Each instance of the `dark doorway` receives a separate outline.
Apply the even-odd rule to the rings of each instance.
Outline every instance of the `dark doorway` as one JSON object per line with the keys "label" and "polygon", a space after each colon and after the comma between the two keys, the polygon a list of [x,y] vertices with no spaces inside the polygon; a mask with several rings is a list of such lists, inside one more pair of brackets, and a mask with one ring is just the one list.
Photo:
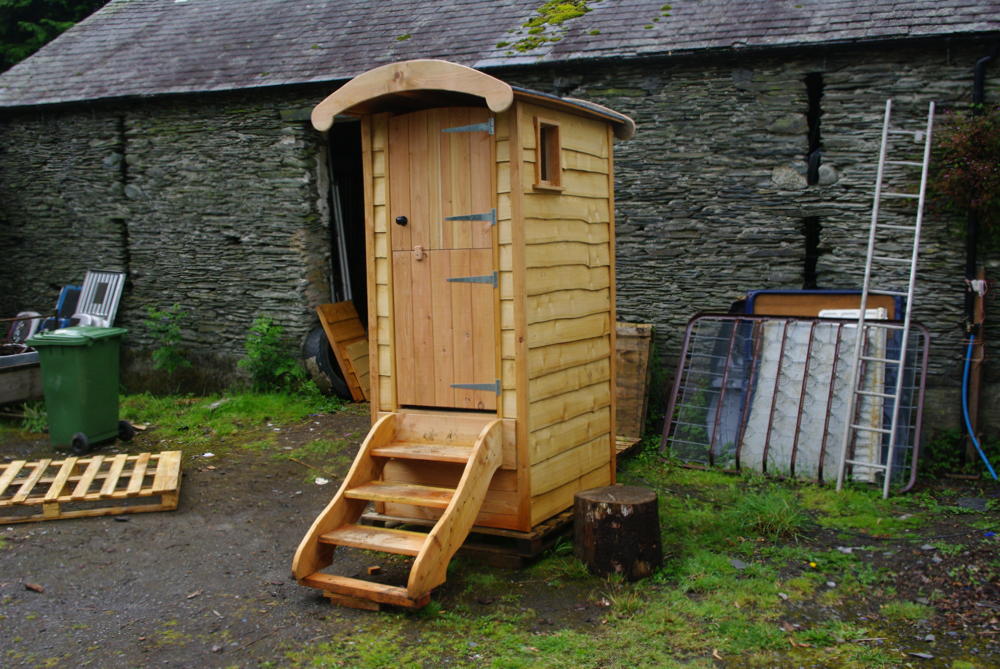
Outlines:
{"label": "dark doorway", "polygon": [[352,300],[362,322],[367,327],[367,288],[363,177],[360,122],[338,120],[329,131],[328,139],[330,180],[329,201],[331,216],[331,296],[334,302]]}

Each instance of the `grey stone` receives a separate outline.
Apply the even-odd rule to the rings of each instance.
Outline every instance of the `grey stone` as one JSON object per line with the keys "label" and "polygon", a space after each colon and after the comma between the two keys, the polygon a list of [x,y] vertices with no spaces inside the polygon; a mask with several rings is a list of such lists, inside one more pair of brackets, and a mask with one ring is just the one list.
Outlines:
{"label": "grey stone", "polygon": [[806,178],[798,169],[787,166],[779,166],[772,169],[771,174],[771,182],[779,188],[789,190],[798,190],[805,189],[807,185]]}

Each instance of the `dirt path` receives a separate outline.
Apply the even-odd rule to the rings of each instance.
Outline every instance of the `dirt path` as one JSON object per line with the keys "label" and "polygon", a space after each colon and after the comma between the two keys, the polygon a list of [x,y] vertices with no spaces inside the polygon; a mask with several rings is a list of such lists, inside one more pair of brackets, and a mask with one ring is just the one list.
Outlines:
{"label": "dirt path", "polygon": [[[211,458],[189,457],[185,461],[179,508],[175,511],[0,526],[6,549],[0,550],[0,614],[4,627],[0,664],[7,666],[253,666],[264,660],[281,660],[281,648],[332,633],[323,622],[331,607],[316,591],[298,586],[289,578],[292,554],[306,528],[335,491],[336,481],[322,487],[306,479],[311,471],[299,463],[276,459],[271,454],[241,454]],[[313,435],[335,437],[368,425],[364,416],[337,415],[315,420]],[[45,442],[0,447],[0,455],[22,457],[52,455]],[[146,451],[153,435],[140,435],[128,451]],[[40,584],[45,592],[29,591],[24,584]]]}

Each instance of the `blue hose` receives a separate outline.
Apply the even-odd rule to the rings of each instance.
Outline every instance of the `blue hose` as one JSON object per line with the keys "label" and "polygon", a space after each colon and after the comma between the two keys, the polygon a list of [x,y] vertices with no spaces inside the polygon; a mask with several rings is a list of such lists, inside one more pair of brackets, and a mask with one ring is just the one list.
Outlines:
{"label": "blue hose", "polygon": [[968,383],[975,336],[970,334],[964,369],[962,387],[962,406],[965,423],[968,433],[978,453],[985,464],[987,469],[994,479],[998,481],[998,476],[981,447],[980,443],[975,434],[972,427],[968,409]]}

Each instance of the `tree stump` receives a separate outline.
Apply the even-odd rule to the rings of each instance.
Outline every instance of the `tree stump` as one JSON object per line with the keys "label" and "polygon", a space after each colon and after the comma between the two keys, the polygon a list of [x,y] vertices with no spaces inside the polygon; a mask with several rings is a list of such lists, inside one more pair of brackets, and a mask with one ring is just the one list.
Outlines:
{"label": "tree stump", "polygon": [[649,576],[662,562],[662,551],[656,492],[642,487],[617,485],[581,491],[574,496],[574,533],[575,555],[586,564],[591,573],[602,575],[617,573],[632,581]]}

